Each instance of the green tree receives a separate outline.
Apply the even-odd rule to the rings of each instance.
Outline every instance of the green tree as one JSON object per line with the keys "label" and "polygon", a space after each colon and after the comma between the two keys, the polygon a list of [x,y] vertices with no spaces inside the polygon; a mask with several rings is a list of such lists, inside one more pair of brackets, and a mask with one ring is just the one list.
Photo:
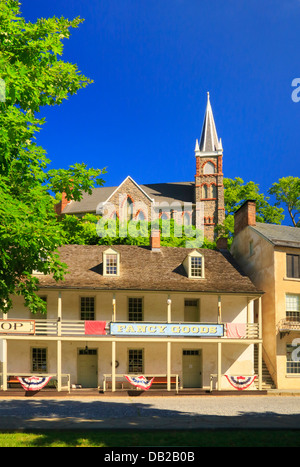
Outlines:
{"label": "green tree", "polygon": [[[112,245],[123,244],[132,245],[149,246],[152,226],[151,222],[143,221],[128,221],[124,227],[120,226],[119,220],[108,220],[99,216],[90,213],[80,218],[73,215],[66,215],[61,218],[61,222],[65,233],[65,240],[67,244],[100,245]],[[179,226],[173,219],[169,220],[165,220],[159,219],[153,227],[157,227],[161,233],[161,245],[172,247],[186,247],[188,241],[198,238],[202,238],[201,233],[193,226]],[[204,239],[200,246],[204,248],[215,248],[215,243]],[[101,235],[99,235],[99,230],[97,226],[100,221]]]}
{"label": "green tree", "polygon": [[259,185],[252,181],[245,183],[242,179],[238,177],[234,179],[225,178],[224,183],[225,193],[224,191],[225,211],[225,220],[223,226],[217,226],[218,234],[226,236],[230,239],[233,237],[234,229],[234,214],[246,200],[256,200],[256,218],[258,222],[263,222],[267,223],[280,224],[284,218],[283,209],[276,206],[272,206],[269,202],[270,198],[261,193],[260,192]]}
{"label": "green tree", "polygon": [[84,191],[90,193],[93,186],[103,184],[100,169],[88,169],[85,164],[75,164],[67,169],[47,170],[50,162],[44,149],[37,144],[37,136],[45,122],[41,110],[46,106],[60,105],[64,100],[92,82],[81,73],[76,65],[63,61],[60,57],[63,52],[63,40],[69,38],[71,28],[77,28],[83,20],[79,18],[70,21],[64,18],[39,19],[34,23],[26,22],[21,15],[19,2],[15,0],[1,0],[0,5],[0,75],[1,83],[5,82],[5,95],[0,102],[0,310],[8,312],[12,305],[11,296],[18,293],[24,297],[26,306],[33,312],[44,310],[44,303],[37,297],[38,278],[31,273],[35,270],[52,275],[57,280],[63,279],[66,272],[66,265],[60,262],[56,249],[65,242],[65,235],[61,226],[57,221],[54,209],[55,201],[53,194],[66,192],[68,199],[80,200]]}
{"label": "green tree", "polygon": [[275,205],[278,206],[283,205],[288,211],[290,215],[292,222],[295,227],[300,227],[300,178],[291,176],[281,178],[278,182],[272,184],[272,186],[269,190],[269,194],[274,195],[276,199]]}

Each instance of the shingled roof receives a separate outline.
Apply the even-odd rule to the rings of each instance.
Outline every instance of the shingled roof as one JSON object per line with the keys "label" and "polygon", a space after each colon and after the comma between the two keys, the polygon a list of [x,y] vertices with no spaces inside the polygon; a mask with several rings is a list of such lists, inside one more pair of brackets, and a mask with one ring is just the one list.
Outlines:
{"label": "shingled roof", "polygon": [[[142,190],[152,199],[156,202],[169,202],[167,203],[177,202],[184,203],[182,202],[190,203],[194,203],[194,189],[195,185],[194,182],[179,182],[177,183],[167,183],[147,184],[139,185]],[[74,214],[90,212],[95,213],[99,204],[107,201],[108,199],[118,187],[105,187],[94,188],[91,195],[84,193],[81,201],[73,201],[66,206],[62,214]]]}
{"label": "shingled roof", "polygon": [[206,249],[197,250],[204,256],[205,266],[205,279],[189,279],[182,264],[187,255],[194,250],[182,248],[162,247],[159,252],[154,252],[148,247],[142,247],[130,245],[114,245],[113,249],[120,253],[120,277],[108,277],[103,275],[103,267],[102,260],[103,252],[110,247],[103,245],[94,246],[74,245],[66,245],[59,250],[61,260],[68,265],[69,271],[64,281],[56,282],[49,276],[39,276],[41,288],[91,289],[104,290],[168,291],[218,293],[233,293],[257,295],[261,293],[241,270],[229,252],[223,252]]}
{"label": "shingled roof", "polygon": [[300,227],[295,227],[282,225],[262,223],[256,223],[256,225],[250,227],[268,240],[275,246],[279,246],[300,248]]}

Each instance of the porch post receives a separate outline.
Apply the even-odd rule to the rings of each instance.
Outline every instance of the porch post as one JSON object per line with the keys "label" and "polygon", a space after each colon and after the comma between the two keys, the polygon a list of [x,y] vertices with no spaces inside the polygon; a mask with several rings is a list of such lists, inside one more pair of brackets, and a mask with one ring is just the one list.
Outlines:
{"label": "porch post", "polygon": [[258,345],[258,374],[259,386],[259,390],[262,390],[262,299],[263,298],[259,297],[259,308],[258,317],[259,333],[259,337],[260,341]]}
{"label": "porch post", "polygon": [[168,295],[167,304],[167,322],[170,323],[171,323],[171,307],[172,301],[170,297],[170,295]]}
{"label": "porch post", "polygon": [[167,343],[167,391],[170,391],[171,389],[171,343],[169,340]]}
{"label": "porch post", "polygon": [[[3,391],[7,391],[7,339],[3,339],[2,342],[2,355],[3,359],[2,366],[2,375],[3,379],[2,384]],[[7,313],[3,313],[3,317],[2,315],[3,320],[7,320]]]}
{"label": "porch post", "polygon": [[62,344],[61,339],[58,339],[57,342],[57,388],[58,392],[61,392],[62,386]]}
{"label": "porch post", "polygon": [[58,336],[61,336],[61,330],[62,312],[62,299],[61,292],[59,292],[58,295],[58,306],[57,317],[58,325],[57,332]]}
{"label": "porch post", "polygon": [[116,358],[116,341],[112,341],[112,392],[115,392],[116,388],[116,370],[115,366]]}
{"label": "porch post", "polygon": [[221,385],[222,369],[222,346],[221,342],[218,342],[218,347],[217,364],[217,371],[218,371],[217,375],[218,387],[218,391],[222,390],[221,389]]}
{"label": "porch post", "polygon": [[251,300],[248,296],[247,301],[247,324],[248,324],[254,321],[251,320],[251,308],[250,303],[251,305]]}
{"label": "porch post", "polygon": [[112,321],[115,322],[116,320],[116,301],[115,294],[113,294],[112,305]]}
{"label": "porch post", "polygon": [[221,296],[218,296],[218,323],[219,325],[222,321],[222,315],[221,300]]}
{"label": "porch post", "polygon": [[7,391],[7,339],[3,339],[3,361],[2,374],[3,378],[2,385],[3,391]]}

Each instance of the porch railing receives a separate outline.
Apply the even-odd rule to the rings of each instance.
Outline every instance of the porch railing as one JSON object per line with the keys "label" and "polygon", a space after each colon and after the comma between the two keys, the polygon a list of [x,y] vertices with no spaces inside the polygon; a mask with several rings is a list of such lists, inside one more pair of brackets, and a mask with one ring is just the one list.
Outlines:
{"label": "porch railing", "polygon": [[[40,336],[53,336],[51,337],[60,336],[72,336],[77,337],[84,336],[89,337],[89,335],[85,334],[85,321],[79,320],[63,320],[59,321],[56,319],[36,319],[35,322],[35,335]],[[259,325],[256,323],[247,323],[246,325],[244,334],[241,336],[236,336],[237,339],[259,339]],[[223,339],[230,337],[226,333],[226,323],[223,323],[225,331]],[[107,335],[109,332],[109,323],[108,321],[106,327],[107,331]],[[147,323],[151,323],[148,320]],[[178,324],[176,321],[174,324]],[[186,324],[181,322],[180,324]],[[201,323],[196,323],[201,325]],[[4,337],[4,334],[1,335]]]}
{"label": "porch railing", "polygon": [[[19,381],[15,377],[42,377],[40,378],[47,377],[52,377],[46,387],[52,387],[57,389],[58,385],[57,383],[58,375],[55,373],[42,373],[44,374],[36,373],[34,374],[32,373],[16,372],[12,373],[10,371],[7,375],[7,389],[10,384],[15,384]],[[70,374],[61,374],[61,390],[65,390],[70,393],[71,389],[70,380]],[[0,386],[1,390],[4,390],[3,379],[3,374],[1,371],[0,376]],[[2,367],[1,370],[2,372]]]}
{"label": "porch railing", "polygon": [[[156,383],[160,385],[167,385],[167,374],[151,374],[151,375],[147,373],[147,380],[154,378],[151,388],[155,387]],[[122,391],[124,388],[124,384],[128,390],[128,386],[134,389],[134,386],[130,384],[123,374],[115,374],[115,384],[120,384]],[[103,374],[103,392],[106,392],[110,383],[112,386],[112,378],[113,380],[112,374]],[[176,394],[179,390],[179,374],[170,374],[170,380],[171,384],[175,385]],[[136,374],[129,374],[129,376],[141,376]],[[154,379],[157,378],[157,381]]]}

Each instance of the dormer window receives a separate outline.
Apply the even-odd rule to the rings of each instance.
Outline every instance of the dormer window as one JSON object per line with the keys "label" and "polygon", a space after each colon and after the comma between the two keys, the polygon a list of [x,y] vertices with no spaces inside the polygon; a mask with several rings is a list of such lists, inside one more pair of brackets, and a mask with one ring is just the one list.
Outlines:
{"label": "dormer window", "polygon": [[193,255],[190,259],[190,269],[191,277],[202,277],[202,257],[194,256]]}
{"label": "dormer window", "polygon": [[120,264],[119,257],[119,253],[114,250],[110,248],[104,252],[103,255],[103,272],[104,276],[119,276],[119,262]]}
{"label": "dormer window", "polygon": [[204,258],[202,254],[195,250],[195,251],[191,252],[185,259],[183,264],[187,273],[188,277],[192,279],[199,279],[204,278]]}

